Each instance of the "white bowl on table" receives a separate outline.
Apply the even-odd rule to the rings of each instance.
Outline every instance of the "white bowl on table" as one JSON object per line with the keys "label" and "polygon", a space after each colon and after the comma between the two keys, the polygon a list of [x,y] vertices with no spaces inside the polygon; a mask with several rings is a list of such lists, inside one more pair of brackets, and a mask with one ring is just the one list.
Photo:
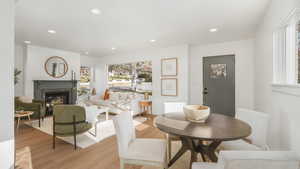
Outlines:
{"label": "white bowl on table", "polygon": [[187,105],[183,107],[184,112],[187,119],[188,120],[194,122],[200,123],[204,123],[208,118],[210,114],[210,108],[208,106],[198,105]]}

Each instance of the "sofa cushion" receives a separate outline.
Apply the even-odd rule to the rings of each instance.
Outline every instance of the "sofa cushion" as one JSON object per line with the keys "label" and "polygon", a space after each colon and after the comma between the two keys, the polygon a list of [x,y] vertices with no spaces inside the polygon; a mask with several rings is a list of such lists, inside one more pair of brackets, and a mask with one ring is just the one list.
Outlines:
{"label": "sofa cushion", "polygon": [[119,92],[111,92],[110,95],[110,99],[108,100],[113,101],[118,101],[120,96],[119,97]]}

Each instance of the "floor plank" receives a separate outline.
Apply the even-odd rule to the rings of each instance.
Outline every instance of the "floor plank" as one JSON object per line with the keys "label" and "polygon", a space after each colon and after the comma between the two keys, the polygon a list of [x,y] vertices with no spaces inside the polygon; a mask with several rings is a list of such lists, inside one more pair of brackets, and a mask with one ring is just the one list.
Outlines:
{"label": "floor plank", "polygon": [[[119,169],[119,161],[117,149],[117,144],[115,136],[110,137],[102,141],[87,148],[83,149],[74,150],[72,145],[58,139],[56,141],[56,148],[54,151],[52,148],[52,136],[47,134],[28,126],[22,125],[19,129],[16,134],[16,154],[20,153],[25,150],[27,151],[30,150],[26,155],[31,157],[26,159],[31,159],[32,169]],[[164,138],[164,134],[152,125],[154,121],[148,120],[136,127],[136,131],[137,137],[142,138]],[[15,168],[22,169],[31,169],[23,163],[17,164],[19,165]],[[18,159],[18,154],[15,160],[19,161],[23,159]],[[126,166],[127,169],[132,168],[132,166]],[[138,169],[141,167],[135,166],[134,169]],[[22,158],[24,158],[24,152]]]}

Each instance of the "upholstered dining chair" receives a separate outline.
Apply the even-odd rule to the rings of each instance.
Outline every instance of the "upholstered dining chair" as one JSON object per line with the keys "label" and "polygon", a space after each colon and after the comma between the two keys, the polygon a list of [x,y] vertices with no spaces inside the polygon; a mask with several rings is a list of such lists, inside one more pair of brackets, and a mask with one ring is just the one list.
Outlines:
{"label": "upholstered dining chair", "polygon": [[86,115],[85,110],[83,107],[75,105],[55,105],[53,111],[53,149],[55,149],[55,140],[56,136],[64,137],[69,136],[73,136],[74,138],[74,148],[76,151],[77,145],[76,135],[84,133],[88,131],[92,128],[91,122],[90,124],[86,120]]}
{"label": "upholstered dining chair", "polygon": [[206,163],[198,162],[192,164],[192,169],[298,169],[299,165],[299,157],[296,153],[288,151],[221,151],[219,157],[218,163]]}
{"label": "upholstered dining chair", "polygon": [[239,140],[223,142],[221,145],[221,149],[224,150],[268,150],[269,148],[267,144],[267,140],[269,120],[269,115],[266,114],[261,112],[245,109],[238,109],[237,111],[236,118],[241,120],[247,123],[251,126],[252,132],[250,136],[243,140]]}
{"label": "upholstered dining chair", "polygon": [[[164,113],[167,114],[167,113],[182,112],[183,114],[183,107],[187,104],[184,102],[165,102],[164,105]],[[176,141],[180,140],[180,138],[176,136],[169,134],[165,135],[167,136],[168,158],[169,161],[171,159],[172,147],[172,141]]]}
{"label": "upholstered dining chair", "polygon": [[166,143],[163,139],[158,139],[136,138],[135,129],[133,124],[133,120],[132,116],[130,112],[123,112],[113,118],[113,122],[115,127],[118,145],[118,149],[120,161],[120,169],[124,169],[124,164],[146,165],[162,167],[163,168],[167,168],[166,155]]}

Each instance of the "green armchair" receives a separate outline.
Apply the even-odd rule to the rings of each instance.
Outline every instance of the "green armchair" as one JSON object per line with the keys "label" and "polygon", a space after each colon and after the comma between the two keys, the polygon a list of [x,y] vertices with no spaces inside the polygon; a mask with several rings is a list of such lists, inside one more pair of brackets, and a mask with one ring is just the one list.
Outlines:
{"label": "green armchair", "polygon": [[45,109],[44,102],[39,100],[32,100],[32,103],[25,103],[20,100],[19,97],[15,97],[15,110],[18,111],[18,110],[31,111],[35,113],[30,117],[34,118],[38,118],[39,120],[39,128],[40,126],[40,119],[45,117]]}
{"label": "green armchair", "polygon": [[92,124],[88,123],[86,120],[86,113],[84,108],[79,106],[73,105],[55,105],[53,111],[53,149],[55,149],[55,140],[56,136],[64,137],[65,136],[73,136],[74,138],[74,147],[76,151],[76,147],[77,149],[76,135],[84,133],[88,131],[92,128]]}

